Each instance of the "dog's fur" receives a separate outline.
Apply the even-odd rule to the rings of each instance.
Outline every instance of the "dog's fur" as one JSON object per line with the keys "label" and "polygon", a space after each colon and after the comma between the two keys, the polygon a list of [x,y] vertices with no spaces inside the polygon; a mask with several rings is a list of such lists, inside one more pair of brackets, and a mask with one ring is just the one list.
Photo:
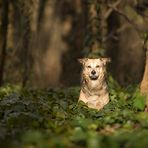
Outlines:
{"label": "dog's fur", "polygon": [[82,76],[81,82],[82,80],[82,85],[80,93],[79,102],[80,100],[87,104],[88,107],[93,108],[99,110],[103,108],[109,101],[109,96],[107,88],[106,79],[106,65],[110,60],[109,58],[105,58],[91,59],[85,58],[83,59],[79,59],[79,61],[83,66],[82,74],[81,78]]}

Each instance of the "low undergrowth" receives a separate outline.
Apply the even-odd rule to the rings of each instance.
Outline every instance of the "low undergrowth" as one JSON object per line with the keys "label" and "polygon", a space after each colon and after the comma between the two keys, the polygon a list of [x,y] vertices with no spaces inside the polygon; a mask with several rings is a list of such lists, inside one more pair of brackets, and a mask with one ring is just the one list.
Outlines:
{"label": "low undergrowth", "polygon": [[16,148],[20,147],[29,148],[74,148],[76,147],[81,148],[85,147],[90,148],[104,148],[108,147],[113,148],[144,148],[148,147],[148,113],[144,112],[145,102],[145,98],[141,95],[137,86],[129,86],[125,88],[120,87],[111,77],[109,81],[110,102],[100,112],[93,109],[88,109],[81,101],[78,105],[77,101],[79,96],[79,87],[64,89],[35,90],[22,89],[16,86],[6,86],[0,88],[0,147],[12,147]]}

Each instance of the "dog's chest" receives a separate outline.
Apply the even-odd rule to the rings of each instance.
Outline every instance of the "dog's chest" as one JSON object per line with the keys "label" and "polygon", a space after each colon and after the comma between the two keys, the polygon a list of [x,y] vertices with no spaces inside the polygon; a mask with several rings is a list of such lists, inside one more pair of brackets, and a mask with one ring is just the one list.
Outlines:
{"label": "dog's chest", "polygon": [[[103,108],[103,106],[109,102],[109,96],[107,90],[107,86],[105,80],[104,82],[100,81],[87,81],[87,83],[83,83],[83,85],[81,91],[79,100],[81,100],[87,104],[89,106],[87,107],[98,109],[98,110],[102,108]],[[85,80],[84,82],[86,82]]]}
{"label": "dog's chest", "polygon": [[93,89],[98,87],[100,85],[98,81],[91,81],[89,84],[89,88]]}

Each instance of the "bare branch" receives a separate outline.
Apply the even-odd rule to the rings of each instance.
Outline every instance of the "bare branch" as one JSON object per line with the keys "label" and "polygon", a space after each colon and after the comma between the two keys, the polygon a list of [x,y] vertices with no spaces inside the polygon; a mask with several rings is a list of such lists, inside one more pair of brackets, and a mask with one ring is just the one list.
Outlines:
{"label": "bare branch", "polygon": [[127,20],[131,25],[133,25],[135,29],[137,32],[141,31],[135,23],[123,12],[117,8],[112,5],[109,4],[108,7],[112,8],[112,10],[113,10],[119,14],[120,15],[124,17],[126,21]]}
{"label": "bare branch", "polygon": [[[110,7],[110,9],[106,12],[106,14],[104,15],[104,19],[106,20],[112,12],[114,10],[113,8],[117,7],[120,4],[122,0],[119,0],[114,3],[114,4],[112,4],[112,7]],[[112,8],[112,7],[114,7]]]}

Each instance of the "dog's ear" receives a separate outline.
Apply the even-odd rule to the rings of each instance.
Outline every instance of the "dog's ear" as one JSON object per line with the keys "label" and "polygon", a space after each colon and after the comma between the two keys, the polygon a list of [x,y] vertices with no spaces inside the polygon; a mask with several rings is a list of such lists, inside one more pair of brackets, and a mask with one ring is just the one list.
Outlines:
{"label": "dog's ear", "polygon": [[109,58],[101,58],[101,60],[103,63],[105,65],[110,62],[111,62],[111,59]]}
{"label": "dog's ear", "polygon": [[79,63],[83,64],[81,63],[83,63],[83,59],[77,59]]}
{"label": "dog's ear", "polygon": [[78,59],[79,63],[83,64],[89,59],[85,58],[80,58],[82,59]]}

